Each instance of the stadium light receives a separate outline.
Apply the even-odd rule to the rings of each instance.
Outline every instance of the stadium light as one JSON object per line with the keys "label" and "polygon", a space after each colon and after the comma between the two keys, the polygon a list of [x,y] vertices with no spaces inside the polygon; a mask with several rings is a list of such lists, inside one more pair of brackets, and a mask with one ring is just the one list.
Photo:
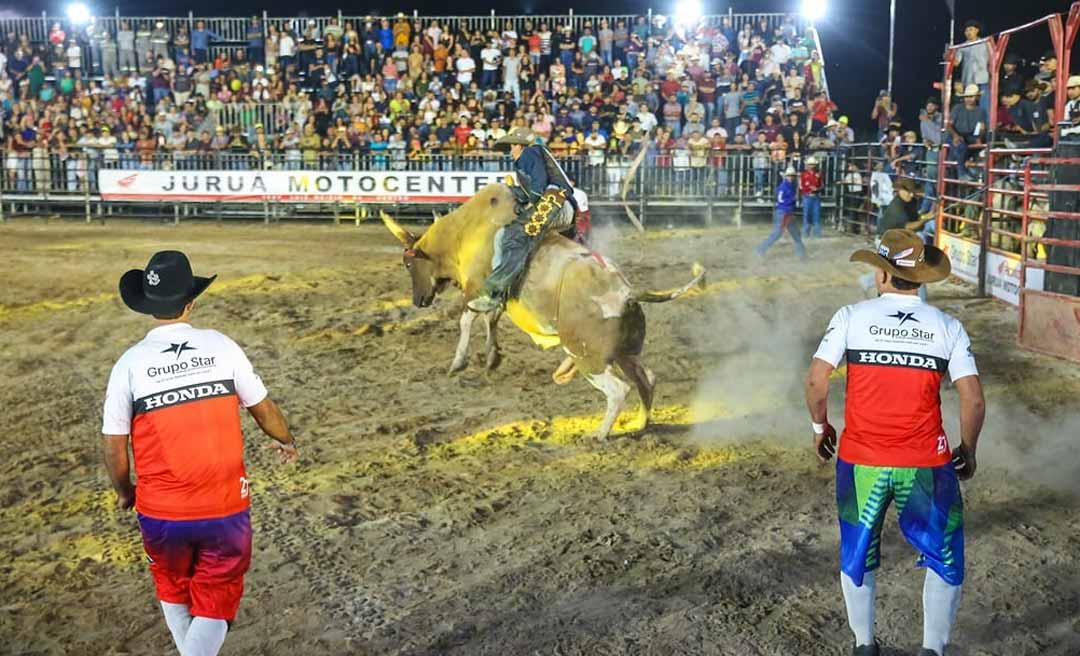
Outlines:
{"label": "stadium light", "polygon": [[703,14],[703,8],[700,0],[682,0],[675,6],[674,17],[674,21],[677,26],[694,26]]}
{"label": "stadium light", "polygon": [[90,17],[90,10],[86,4],[79,2],[68,4],[66,11],[68,17],[73,25],[80,25],[87,22]]}
{"label": "stadium light", "polygon": [[825,16],[827,8],[827,4],[826,0],[803,0],[801,8],[801,13],[812,23],[820,20]]}

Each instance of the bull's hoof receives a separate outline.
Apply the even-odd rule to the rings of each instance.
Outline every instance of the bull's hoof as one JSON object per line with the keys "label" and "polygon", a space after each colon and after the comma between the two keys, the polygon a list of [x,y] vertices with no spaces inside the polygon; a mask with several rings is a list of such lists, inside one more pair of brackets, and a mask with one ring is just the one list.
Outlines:
{"label": "bull's hoof", "polygon": [[494,371],[500,366],[502,359],[501,351],[497,349],[494,349],[488,352],[486,362],[486,369],[489,371]]}
{"label": "bull's hoof", "polygon": [[565,385],[571,382],[575,376],[577,372],[576,364],[572,357],[566,357],[563,361],[552,375],[553,382],[558,385]]}
{"label": "bull's hoof", "polygon": [[447,375],[452,375],[462,371],[466,368],[467,364],[467,360],[463,358],[459,360],[455,359],[448,370]]}

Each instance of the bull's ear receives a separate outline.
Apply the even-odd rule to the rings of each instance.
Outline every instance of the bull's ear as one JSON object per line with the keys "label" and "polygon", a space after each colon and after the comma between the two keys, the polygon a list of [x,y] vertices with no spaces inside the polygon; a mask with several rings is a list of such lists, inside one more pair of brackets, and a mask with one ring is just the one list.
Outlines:
{"label": "bull's ear", "polygon": [[403,245],[406,248],[412,248],[418,239],[388,214],[380,210],[380,217],[386,226]]}

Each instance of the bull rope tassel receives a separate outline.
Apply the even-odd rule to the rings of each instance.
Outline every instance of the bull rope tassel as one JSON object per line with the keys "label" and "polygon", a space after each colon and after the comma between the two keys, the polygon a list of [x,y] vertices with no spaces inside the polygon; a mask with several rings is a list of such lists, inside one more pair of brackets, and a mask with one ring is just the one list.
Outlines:
{"label": "bull rope tassel", "polygon": [[639,168],[645,157],[650,141],[648,133],[642,140],[642,146],[638,154],[632,162],[626,178],[623,183],[621,194],[621,198],[625,212],[632,223],[636,227],[639,232],[644,232],[644,228],[642,224],[627,202],[627,197],[629,189]]}

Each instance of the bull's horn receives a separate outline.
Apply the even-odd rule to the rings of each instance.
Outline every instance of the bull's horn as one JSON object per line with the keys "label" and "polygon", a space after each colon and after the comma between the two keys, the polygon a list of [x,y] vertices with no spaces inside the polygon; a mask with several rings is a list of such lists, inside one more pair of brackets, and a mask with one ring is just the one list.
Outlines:
{"label": "bull's horn", "polygon": [[418,239],[384,211],[380,211],[380,217],[386,226],[403,245],[407,248],[411,248]]}

